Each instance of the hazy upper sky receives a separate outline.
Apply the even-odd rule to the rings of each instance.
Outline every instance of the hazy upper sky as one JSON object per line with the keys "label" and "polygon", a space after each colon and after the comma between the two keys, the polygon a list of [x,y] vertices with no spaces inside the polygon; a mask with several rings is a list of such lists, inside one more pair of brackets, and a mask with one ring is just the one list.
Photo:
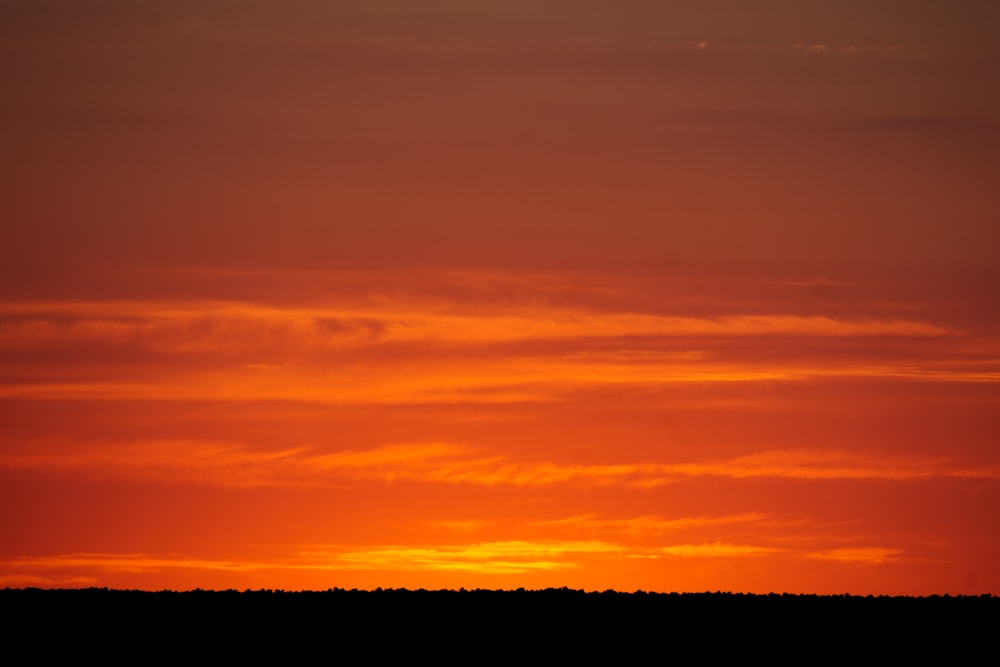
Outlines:
{"label": "hazy upper sky", "polygon": [[1000,593],[1000,387],[1000,187],[1000,5],[992,0],[470,1],[2,1],[0,9],[0,365],[0,585],[183,587],[471,586],[889,593]]}

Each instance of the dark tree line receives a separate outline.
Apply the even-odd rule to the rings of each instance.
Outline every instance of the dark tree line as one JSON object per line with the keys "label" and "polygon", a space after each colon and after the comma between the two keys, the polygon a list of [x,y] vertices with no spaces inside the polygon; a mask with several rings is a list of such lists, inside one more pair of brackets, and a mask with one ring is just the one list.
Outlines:
{"label": "dark tree line", "polygon": [[951,659],[993,649],[1000,627],[1000,597],[990,595],[913,597],[713,593],[588,592],[566,588],[535,590],[413,590],[401,589],[301,591],[274,590],[157,592],[100,588],[52,590],[0,589],[0,605],[8,647],[41,636],[29,645],[42,649],[73,648],[76,656],[113,654],[129,647],[182,658],[190,653],[218,660],[272,656],[305,659],[318,651],[332,662],[352,662],[350,655],[369,663],[379,657],[423,657],[443,662],[476,662],[490,656],[520,659],[630,661],[687,662],[693,658],[757,656],[809,660],[825,656],[927,657],[938,653]]}

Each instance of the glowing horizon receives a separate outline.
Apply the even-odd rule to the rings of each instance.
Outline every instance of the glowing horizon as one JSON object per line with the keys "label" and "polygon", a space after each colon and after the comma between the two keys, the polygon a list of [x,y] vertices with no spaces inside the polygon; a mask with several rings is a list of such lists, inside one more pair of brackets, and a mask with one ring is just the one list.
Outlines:
{"label": "glowing horizon", "polygon": [[682,3],[451,2],[307,2],[95,4],[86,10],[55,0],[0,9],[0,46],[11,65],[1,76],[10,101],[1,122],[4,211],[0,231],[0,586],[170,588],[529,588],[887,594],[1000,593],[1000,249],[998,9],[979,2],[932,11],[897,0],[862,3],[722,2],[714,13]]}

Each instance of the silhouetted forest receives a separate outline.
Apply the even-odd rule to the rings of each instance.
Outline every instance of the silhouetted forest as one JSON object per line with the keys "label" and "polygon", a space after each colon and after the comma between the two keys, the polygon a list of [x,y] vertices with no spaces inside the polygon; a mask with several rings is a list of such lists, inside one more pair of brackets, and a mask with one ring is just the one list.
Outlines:
{"label": "silhouetted forest", "polygon": [[448,662],[492,655],[545,657],[551,659],[603,657],[639,659],[652,651],[658,662],[675,662],[675,651],[695,651],[701,658],[724,655],[816,658],[821,654],[902,656],[944,651],[952,658],[992,647],[1000,627],[1000,597],[988,595],[911,597],[714,593],[587,592],[565,588],[537,590],[413,590],[401,589],[302,591],[277,590],[156,592],[99,588],[50,590],[28,588],[0,590],[0,609],[7,620],[4,634],[16,642],[40,632],[52,643],[102,654],[140,645],[161,654],[183,655],[193,650],[204,658],[260,657],[261,652],[306,658],[314,650],[326,651],[327,662],[363,647],[366,662],[381,656],[425,656]]}

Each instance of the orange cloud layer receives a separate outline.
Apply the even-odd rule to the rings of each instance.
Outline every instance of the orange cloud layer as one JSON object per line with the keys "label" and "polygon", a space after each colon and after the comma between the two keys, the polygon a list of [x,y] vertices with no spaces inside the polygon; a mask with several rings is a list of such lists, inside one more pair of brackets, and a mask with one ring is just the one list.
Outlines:
{"label": "orange cloud layer", "polygon": [[153,342],[183,341],[195,333],[204,334],[207,344],[233,338],[243,340],[248,333],[269,333],[278,337],[301,338],[303,343],[320,346],[356,339],[395,342],[436,340],[479,343],[537,338],[568,338],[622,336],[700,336],[787,335],[832,336],[938,336],[956,333],[948,328],[918,321],[861,317],[851,320],[819,316],[768,314],[737,314],[714,317],[679,317],[645,313],[601,312],[552,304],[453,304],[425,299],[306,307],[272,307],[243,303],[196,302],[185,304],[150,302],[64,303],[9,303],[0,305],[0,313],[8,320],[0,325],[4,342],[92,340],[118,342],[144,337]]}
{"label": "orange cloud layer", "polygon": [[152,441],[100,446],[70,447],[39,443],[9,446],[0,456],[0,467],[9,469],[78,470],[104,476],[120,476],[229,485],[324,485],[353,480],[386,483],[398,481],[443,484],[534,486],[562,485],[655,487],[697,477],[744,478],[777,478],[811,480],[885,480],[906,481],[939,478],[1000,479],[1000,464],[970,465],[939,459],[873,456],[839,451],[809,450],[774,450],[723,460],[663,463],[654,461],[599,465],[565,464],[543,461],[520,461],[482,449],[446,443],[421,443],[383,446],[372,449],[332,451],[308,447],[261,452],[241,445],[177,441]]}
{"label": "orange cloud layer", "polygon": [[880,564],[899,559],[898,556],[904,552],[898,549],[875,547],[862,547],[860,548],[840,548],[808,554],[808,557],[823,560],[828,560],[846,562],[859,562]]}
{"label": "orange cloud layer", "polygon": [[342,572],[371,570],[392,572],[443,571],[512,576],[534,571],[550,571],[581,567],[592,561],[687,559],[691,560],[777,557],[782,559],[850,561],[883,564],[902,554],[903,550],[877,547],[844,548],[815,552],[760,545],[719,542],[638,546],[604,541],[508,540],[454,545],[388,545],[369,547],[334,545],[311,546],[261,560],[244,560],[157,556],[147,554],[79,553],[0,560],[0,583],[66,581],[89,582],[102,572],[134,574],[160,574],[171,571],[224,572],[249,574],[282,571]]}
{"label": "orange cloud layer", "polygon": [[[916,381],[997,382],[1000,378],[990,347],[975,351],[961,330],[915,320],[760,314],[681,317],[639,312],[613,312],[547,304],[473,304],[465,306],[427,299],[357,300],[326,307],[278,307],[233,303],[54,303],[6,304],[1,307],[0,340],[7,352],[0,359],[10,378],[0,384],[0,397],[205,400],[273,399],[347,403],[551,401],[565,392],[590,386],[736,382],[847,377],[896,378]],[[865,349],[879,339],[897,341],[899,362],[887,366],[883,345],[874,356]],[[806,345],[812,339],[838,341],[831,352]],[[806,357],[781,339],[794,340],[814,352]],[[929,354],[926,340],[935,340],[936,352]],[[735,355],[736,341],[749,352]]]}
{"label": "orange cloud layer", "polygon": [[553,529],[566,528],[576,530],[593,531],[634,536],[652,536],[708,527],[730,526],[736,524],[751,524],[760,522],[767,517],[761,513],[746,513],[737,515],[719,516],[686,517],[669,519],[657,516],[644,516],[620,519],[605,519],[593,514],[580,515],[559,519],[533,522],[532,525]]}

